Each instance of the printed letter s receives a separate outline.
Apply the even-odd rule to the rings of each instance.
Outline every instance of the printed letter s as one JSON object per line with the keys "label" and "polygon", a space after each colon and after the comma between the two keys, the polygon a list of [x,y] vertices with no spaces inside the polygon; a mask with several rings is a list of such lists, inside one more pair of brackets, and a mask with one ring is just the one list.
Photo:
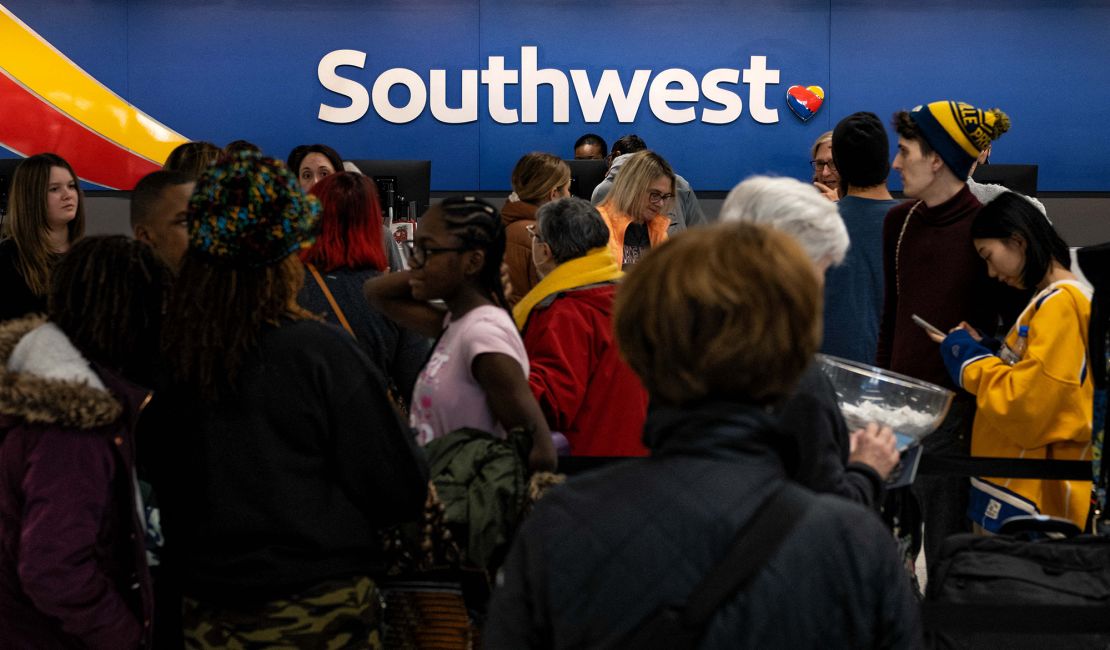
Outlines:
{"label": "printed letter s", "polygon": [[365,66],[366,53],[355,50],[336,50],[324,55],[318,66],[318,77],[321,84],[328,90],[351,98],[351,105],[341,108],[320,104],[318,118],[323,121],[341,124],[354,122],[362,118],[369,109],[370,99],[367,90],[362,84],[339,76],[335,70],[340,66],[351,66],[361,69]]}

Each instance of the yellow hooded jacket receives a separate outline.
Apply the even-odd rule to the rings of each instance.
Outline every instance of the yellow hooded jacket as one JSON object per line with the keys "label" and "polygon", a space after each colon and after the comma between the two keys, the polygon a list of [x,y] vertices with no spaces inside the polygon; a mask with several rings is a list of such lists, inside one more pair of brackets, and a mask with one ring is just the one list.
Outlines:
{"label": "yellow hooded jacket", "polygon": [[[1055,282],[1035,296],[1008,334],[1004,343],[1012,350],[1017,345],[1020,325],[1028,326],[1026,350],[1012,367],[993,354],[966,361],[961,374],[961,386],[976,396],[977,410],[973,427],[971,450],[973,456],[1036,459],[1086,460],[1090,459],[1093,385],[1088,369],[1087,344],[1091,289],[1073,280]],[[1031,505],[1042,514],[1068,519],[1083,529],[1089,511],[1092,482],[1025,479],[973,478],[970,513],[972,520],[989,530],[996,530],[1002,519],[1017,510],[1032,512]]]}

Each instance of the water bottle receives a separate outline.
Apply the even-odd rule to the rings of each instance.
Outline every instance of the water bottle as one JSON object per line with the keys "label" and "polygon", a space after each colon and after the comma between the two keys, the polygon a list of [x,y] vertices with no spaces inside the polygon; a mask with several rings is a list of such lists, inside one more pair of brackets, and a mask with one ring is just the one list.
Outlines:
{"label": "water bottle", "polygon": [[1004,363],[1012,366],[1022,359],[1027,348],[1028,340],[1028,333],[1029,329],[1028,325],[1021,325],[1018,329],[1018,337],[1012,348],[1005,344],[1003,344],[1000,350],[1000,357]]}

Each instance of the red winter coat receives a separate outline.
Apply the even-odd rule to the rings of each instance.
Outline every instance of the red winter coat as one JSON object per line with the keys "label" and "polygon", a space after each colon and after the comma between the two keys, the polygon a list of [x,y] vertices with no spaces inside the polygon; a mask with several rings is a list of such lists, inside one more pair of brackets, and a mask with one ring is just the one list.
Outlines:
{"label": "red winter coat", "polygon": [[[61,333],[31,352],[35,370],[15,372],[8,363],[18,342],[43,321],[38,316],[0,325],[0,648],[83,648],[126,649],[149,646],[153,600],[134,480],[133,426],[146,393],[105,372],[95,372]],[[44,372],[61,371],[68,381],[45,377]]]}
{"label": "red winter coat", "polygon": [[603,283],[560,292],[548,297],[533,308],[522,334],[531,369],[529,383],[553,431],[560,431],[570,443],[571,456],[645,456],[648,452],[642,441],[642,432],[647,410],[648,396],[639,379],[620,358],[612,328],[612,307],[616,283]]}

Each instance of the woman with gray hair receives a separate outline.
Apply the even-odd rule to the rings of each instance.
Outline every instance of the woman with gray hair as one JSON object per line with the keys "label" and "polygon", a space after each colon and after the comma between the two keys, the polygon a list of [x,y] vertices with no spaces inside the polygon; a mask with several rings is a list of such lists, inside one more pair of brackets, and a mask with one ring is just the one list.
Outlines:
{"label": "woman with gray hair", "polygon": [[610,231],[598,211],[587,201],[572,197],[545,204],[539,209],[537,225],[531,229],[533,261],[542,280],[514,307],[513,314],[530,361],[529,384],[552,430],[565,436],[571,455],[602,456],[641,456],[648,453],[642,442],[642,429],[646,416],[648,396],[637,376],[621,359],[613,337],[612,306],[621,272],[609,251]]}
{"label": "woman with gray hair", "polygon": [[[800,458],[796,480],[817,491],[834,493],[875,508],[882,504],[883,482],[897,464],[899,457],[891,429],[873,424],[849,434],[832,386],[816,365],[811,364],[802,375],[794,393],[779,406],[779,420],[782,428],[797,438]],[[843,261],[849,244],[847,231],[835,204],[827,200],[812,186],[794,179],[754,176],[740,183],[727,196],[721,210],[721,221],[740,221],[765,225],[790,235],[799,243],[813,264],[818,279],[822,282],[827,268]]]}
{"label": "woman with gray hair", "polygon": [[721,210],[721,220],[737,220],[767,225],[791,235],[803,248],[822,274],[831,266],[838,265],[843,261],[849,246],[848,232],[835,204],[822,198],[811,186],[791,178],[781,177],[753,176],[736,186],[727,196]]}

